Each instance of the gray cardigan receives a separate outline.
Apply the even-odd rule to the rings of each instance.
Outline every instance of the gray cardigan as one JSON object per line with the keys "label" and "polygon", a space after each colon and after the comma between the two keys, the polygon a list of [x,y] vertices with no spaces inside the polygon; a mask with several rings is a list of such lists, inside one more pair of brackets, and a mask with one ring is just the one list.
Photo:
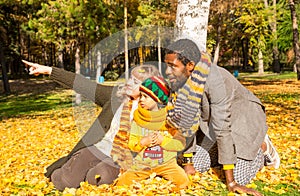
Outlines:
{"label": "gray cardigan", "polygon": [[200,128],[205,135],[213,141],[217,141],[218,151],[218,162],[221,164],[233,164],[237,162],[237,157],[248,160],[252,160],[255,158],[267,132],[266,116],[264,111],[264,107],[259,99],[251,92],[242,85],[238,80],[234,78],[230,72],[216,65],[212,65],[205,87],[203,100],[201,106],[201,117]]}

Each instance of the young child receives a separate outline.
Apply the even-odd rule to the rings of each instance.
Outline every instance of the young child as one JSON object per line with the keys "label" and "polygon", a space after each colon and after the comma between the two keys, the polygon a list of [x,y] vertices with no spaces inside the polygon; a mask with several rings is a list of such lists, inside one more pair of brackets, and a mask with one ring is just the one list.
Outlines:
{"label": "young child", "polygon": [[183,169],[178,165],[176,160],[177,152],[183,150],[185,146],[185,137],[177,130],[167,126],[165,122],[167,111],[166,105],[167,105],[170,92],[169,88],[165,80],[161,77],[154,76],[143,81],[140,87],[140,98],[138,108],[134,113],[134,116],[130,131],[128,146],[131,151],[136,153],[136,155],[133,159],[133,165],[118,178],[115,185],[129,185],[133,183],[133,181],[139,181],[148,178],[152,173],[156,173],[157,175],[173,182],[176,186],[175,190],[186,188],[189,183],[189,178]]}

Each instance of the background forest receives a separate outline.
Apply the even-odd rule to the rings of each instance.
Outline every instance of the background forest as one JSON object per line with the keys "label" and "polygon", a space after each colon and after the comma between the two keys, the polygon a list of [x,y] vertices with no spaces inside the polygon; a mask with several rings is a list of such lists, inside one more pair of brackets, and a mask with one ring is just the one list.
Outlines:
{"label": "background forest", "polygon": [[[76,50],[79,54],[82,60],[98,42],[111,35],[124,29],[126,20],[127,28],[151,25],[169,27],[173,27],[175,24],[177,1],[173,0],[127,0],[123,1],[101,0],[58,0],[54,1],[44,0],[0,0],[0,55],[3,79],[7,78],[12,79],[26,77],[24,64],[20,63],[22,58],[31,61],[52,66],[62,67],[68,70],[75,71],[75,58]],[[290,7],[288,0],[239,0],[234,2],[226,0],[213,0],[210,7],[208,30],[207,49],[213,56],[218,45],[218,65],[233,69],[237,69],[241,71],[258,71],[262,74],[265,70],[280,73],[286,70],[293,70],[295,64],[293,48],[293,33]],[[148,59],[157,60],[157,47],[141,47],[129,50],[129,65],[139,64]],[[116,78],[124,72],[124,54],[121,55],[110,62],[102,64],[102,74],[107,80]],[[95,60],[91,58],[81,69],[81,73],[94,76],[96,71]],[[295,0],[295,6],[299,22],[300,10],[300,4]],[[258,60],[263,61],[263,67],[258,67]],[[4,89],[9,93],[9,88]],[[124,13],[126,7],[126,18]]]}

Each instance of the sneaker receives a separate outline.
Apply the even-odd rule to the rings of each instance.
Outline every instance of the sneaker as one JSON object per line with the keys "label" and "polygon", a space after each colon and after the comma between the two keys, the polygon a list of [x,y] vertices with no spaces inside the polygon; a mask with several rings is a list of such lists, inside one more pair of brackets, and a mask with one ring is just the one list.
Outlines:
{"label": "sneaker", "polygon": [[265,143],[267,148],[265,152],[264,151],[265,166],[270,166],[276,168],[274,169],[278,169],[280,165],[280,159],[279,155],[276,150],[271,141],[268,135],[266,135],[264,141]]}

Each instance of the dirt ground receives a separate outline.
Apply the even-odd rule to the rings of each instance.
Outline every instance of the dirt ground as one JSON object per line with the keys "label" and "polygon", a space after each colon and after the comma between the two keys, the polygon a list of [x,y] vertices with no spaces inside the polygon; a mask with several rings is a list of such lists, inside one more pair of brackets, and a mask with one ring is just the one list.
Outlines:
{"label": "dirt ground", "polygon": [[[9,80],[10,90],[11,90],[11,94],[16,95],[26,94],[30,93],[35,94],[39,94],[55,90],[66,89],[62,87],[62,86],[55,82],[50,79],[48,78],[50,77],[46,77],[42,78],[35,78],[23,79]],[[0,92],[2,96],[4,93],[4,87],[2,79],[0,82]]]}

